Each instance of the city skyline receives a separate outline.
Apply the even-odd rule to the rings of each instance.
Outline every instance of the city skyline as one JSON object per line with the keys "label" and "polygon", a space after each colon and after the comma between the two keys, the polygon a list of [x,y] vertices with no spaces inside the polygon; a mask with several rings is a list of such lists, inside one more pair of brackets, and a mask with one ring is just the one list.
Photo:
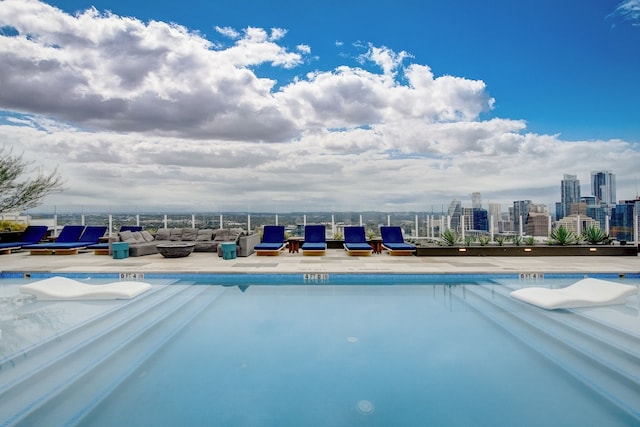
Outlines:
{"label": "city skyline", "polygon": [[637,197],[637,165],[640,161],[639,97],[640,58],[633,53],[640,42],[640,0],[627,0],[606,4],[567,5],[549,1],[486,4],[402,1],[392,7],[376,2],[280,2],[276,5],[255,1],[203,4],[186,0],[178,9],[172,1],[118,3],[107,0],[5,0],[0,3],[0,138],[3,146],[33,162],[35,170],[50,171],[57,167],[66,182],[66,191],[46,197],[43,206],[138,206],[143,209],[178,209],[196,211],[424,211],[457,199],[469,205],[472,193],[481,193],[484,209],[492,202],[507,206],[520,199],[551,207],[562,198],[558,185],[564,174],[577,175],[585,195],[594,169],[614,172],[618,199]]}

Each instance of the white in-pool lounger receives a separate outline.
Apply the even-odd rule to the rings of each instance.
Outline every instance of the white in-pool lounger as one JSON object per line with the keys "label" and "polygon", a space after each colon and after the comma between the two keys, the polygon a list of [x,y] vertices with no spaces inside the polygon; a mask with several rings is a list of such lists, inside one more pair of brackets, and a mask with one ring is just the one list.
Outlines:
{"label": "white in-pool lounger", "polygon": [[512,297],[548,310],[608,305],[620,304],[624,304],[628,297],[637,294],[638,290],[636,286],[628,285],[592,278],[585,278],[565,288],[552,289],[539,287],[532,287],[519,289],[510,293]]}
{"label": "white in-pool lounger", "polygon": [[20,286],[20,292],[36,296],[40,300],[101,300],[130,299],[143,293],[151,289],[151,285],[145,282],[123,281],[100,285],[87,284],[71,279],[63,277],[53,277]]}

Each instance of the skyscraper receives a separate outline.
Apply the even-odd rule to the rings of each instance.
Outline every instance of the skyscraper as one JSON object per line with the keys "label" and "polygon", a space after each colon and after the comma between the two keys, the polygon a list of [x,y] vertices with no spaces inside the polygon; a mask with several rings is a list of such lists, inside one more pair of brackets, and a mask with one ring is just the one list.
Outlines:
{"label": "skyscraper", "polygon": [[462,211],[462,205],[460,201],[454,199],[451,202],[448,210],[448,214],[450,217],[450,228],[455,231],[460,232],[460,226]]}
{"label": "skyscraper", "polygon": [[[513,217],[514,231],[517,232],[522,228],[524,232],[524,225],[526,224],[529,212],[529,208],[532,203],[532,200],[523,200],[519,201],[513,201]],[[522,224],[520,223],[520,219],[522,219]]]}
{"label": "skyscraper", "polygon": [[562,217],[569,216],[571,213],[571,204],[580,202],[580,183],[576,175],[564,174],[561,183],[561,211]]}
{"label": "skyscraper", "polygon": [[472,208],[477,209],[483,208],[482,207],[481,192],[473,192],[471,196],[472,198]]}
{"label": "skyscraper", "polygon": [[616,204],[616,192],[615,175],[610,171],[591,171],[591,185],[592,195],[595,196],[597,204],[604,203],[610,205]]}

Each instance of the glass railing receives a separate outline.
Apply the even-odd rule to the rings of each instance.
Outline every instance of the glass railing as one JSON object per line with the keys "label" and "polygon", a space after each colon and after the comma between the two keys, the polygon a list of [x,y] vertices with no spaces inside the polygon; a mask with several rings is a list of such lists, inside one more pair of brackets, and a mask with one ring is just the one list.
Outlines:
{"label": "glass railing", "polygon": [[[36,210],[16,215],[0,215],[0,220],[14,221],[38,225],[47,225],[54,235],[65,225],[79,224],[84,225],[108,225],[109,235],[116,233],[123,226],[141,226],[146,230],[153,232],[162,228],[195,228],[202,229],[239,228],[251,232],[261,230],[264,225],[284,225],[289,236],[302,235],[306,224],[325,224],[328,239],[342,238],[344,226],[359,225],[364,227],[368,238],[379,237],[380,233],[379,228],[383,225],[393,225],[401,227],[406,238],[411,238],[417,240],[438,241],[445,230],[452,229],[463,239],[467,236],[479,237],[486,236],[493,240],[499,236],[506,237],[521,236],[525,235],[522,229],[514,230],[509,227],[510,222],[502,218],[488,217],[488,230],[473,230],[469,217],[462,216],[455,219],[443,212],[321,212],[206,212],[185,213],[153,211],[123,212],[121,207],[107,207],[65,206],[64,209],[57,207],[41,207]],[[637,217],[634,226],[620,227],[605,230],[612,238],[629,243],[638,242],[638,224]],[[580,230],[580,223],[576,222],[576,230]],[[552,225],[549,220],[549,233]],[[548,234],[538,237],[547,238]]]}

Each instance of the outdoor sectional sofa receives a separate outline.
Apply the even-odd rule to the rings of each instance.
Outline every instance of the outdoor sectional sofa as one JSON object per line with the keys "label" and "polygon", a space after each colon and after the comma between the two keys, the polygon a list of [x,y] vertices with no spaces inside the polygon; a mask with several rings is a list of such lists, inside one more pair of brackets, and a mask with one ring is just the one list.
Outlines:
{"label": "outdoor sectional sofa", "polygon": [[218,247],[221,242],[235,241],[237,245],[237,256],[245,257],[254,253],[254,248],[260,241],[259,233],[248,234],[241,229],[216,229],[172,228],[170,229],[159,229],[155,236],[145,230],[139,232],[123,231],[116,236],[111,238],[109,242],[129,242],[129,256],[134,257],[154,254],[158,253],[156,245],[162,244],[191,242],[195,243],[194,252],[218,252]]}

